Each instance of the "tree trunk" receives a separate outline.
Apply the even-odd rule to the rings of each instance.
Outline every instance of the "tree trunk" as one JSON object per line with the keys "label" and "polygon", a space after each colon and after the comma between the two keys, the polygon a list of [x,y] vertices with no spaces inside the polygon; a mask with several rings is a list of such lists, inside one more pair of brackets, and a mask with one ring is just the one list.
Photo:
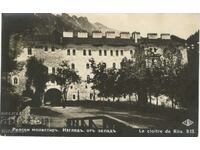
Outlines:
{"label": "tree trunk", "polygon": [[152,100],[150,92],[149,95],[150,104],[152,104]]}
{"label": "tree trunk", "polygon": [[79,91],[78,89],[77,96],[78,102],[80,100],[80,96]]}
{"label": "tree trunk", "polygon": [[156,106],[158,106],[158,96],[156,96]]}
{"label": "tree trunk", "polygon": [[113,103],[115,99],[115,96],[113,96]]}
{"label": "tree trunk", "polygon": [[93,91],[93,99],[95,102],[96,98],[96,94],[94,89]]}
{"label": "tree trunk", "polygon": [[172,96],[172,108],[174,108],[174,98]]}
{"label": "tree trunk", "polygon": [[67,87],[64,87],[63,92],[64,101],[68,100],[67,99]]}
{"label": "tree trunk", "polygon": [[134,95],[135,95],[135,100],[138,101],[136,92]]}
{"label": "tree trunk", "polygon": [[33,106],[36,106],[37,107],[41,105],[41,96],[40,95],[41,93],[36,89],[34,96],[34,98],[32,102],[33,102]]}
{"label": "tree trunk", "polygon": [[67,100],[68,88],[70,86],[66,85],[63,90],[64,104]]}
{"label": "tree trunk", "polygon": [[131,105],[131,94],[129,94],[129,101]]}
{"label": "tree trunk", "polygon": [[146,90],[142,89],[143,90],[138,91],[138,103],[141,105],[146,105],[147,103],[147,95]]}

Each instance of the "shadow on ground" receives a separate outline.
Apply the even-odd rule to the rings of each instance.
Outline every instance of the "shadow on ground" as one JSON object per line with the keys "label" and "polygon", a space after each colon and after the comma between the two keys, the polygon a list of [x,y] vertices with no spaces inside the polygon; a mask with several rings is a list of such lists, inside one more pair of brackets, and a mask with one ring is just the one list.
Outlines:
{"label": "shadow on ground", "polygon": [[53,111],[50,109],[42,107],[38,107],[40,108],[31,108],[31,114],[41,116],[56,117],[62,116],[62,113],[54,111]]}

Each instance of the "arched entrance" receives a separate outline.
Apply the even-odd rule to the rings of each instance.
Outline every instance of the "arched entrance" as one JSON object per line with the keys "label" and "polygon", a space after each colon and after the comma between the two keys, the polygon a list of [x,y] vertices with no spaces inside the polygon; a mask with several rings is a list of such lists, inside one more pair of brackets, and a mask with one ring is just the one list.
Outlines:
{"label": "arched entrance", "polygon": [[61,101],[62,95],[61,91],[55,88],[51,88],[53,89],[49,89],[45,92],[44,97],[44,105],[48,105],[57,106],[61,105]]}

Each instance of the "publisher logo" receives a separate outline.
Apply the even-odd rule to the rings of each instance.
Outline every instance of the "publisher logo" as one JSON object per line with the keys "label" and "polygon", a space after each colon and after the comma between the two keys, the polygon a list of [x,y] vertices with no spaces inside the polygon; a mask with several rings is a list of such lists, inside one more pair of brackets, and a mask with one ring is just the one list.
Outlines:
{"label": "publisher logo", "polygon": [[192,120],[188,119],[186,119],[186,120],[182,122],[182,124],[188,127],[192,125],[194,122]]}

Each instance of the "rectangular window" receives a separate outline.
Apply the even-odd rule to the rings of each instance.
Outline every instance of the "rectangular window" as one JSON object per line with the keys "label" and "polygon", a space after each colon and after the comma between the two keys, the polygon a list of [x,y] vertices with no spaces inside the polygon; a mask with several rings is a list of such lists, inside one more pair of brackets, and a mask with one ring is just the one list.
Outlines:
{"label": "rectangular window", "polygon": [[130,52],[131,56],[133,53],[133,51],[131,49]]}
{"label": "rectangular window", "polygon": [[103,51],[99,50],[99,56],[102,56],[102,52]]}
{"label": "rectangular window", "polygon": [[16,77],[14,77],[13,81],[14,85],[18,85],[19,81],[20,80]]}
{"label": "rectangular window", "polygon": [[32,55],[32,50],[29,46],[28,51],[28,55]]}
{"label": "rectangular window", "polygon": [[91,92],[90,94],[90,100],[94,99],[93,98],[93,94]]}
{"label": "rectangular window", "polygon": [[83,50],[83,55],[86,56],[86,50]]}
{"label": "rectangular window", "polygon": [[55,74],[55,67],[52,67],[52,74]]}
{"label": "rectangular window", "polygon": [[89,69],[90,66],[88,62],[86,65],[86,69]]}
{"label": "rectangular window", "polygon": [[116,63],[113,63],[113,68],[116,68]]}
{"label": "rectangular window", "polygon": [[71,69],[75,69],[75,64],[72,63],[71,65]]}
{"label": "rectangular window", "polygon": [[112,57],[113,55],[113,51],[111,49],[110,54]]}
{"label": "rectangular window", "polygon": [[76,95],[74,93],[73,95],[73,99],[76,99]]}
{"label": "rectangular window", "polygon": [[89,55],[90,57],[91,55],[91,50],[88,51]]}
{"label": "rectangular window", "polygon": [[123,50],[121,50],[121,56],[123,56]]}
{"label": "rectangular window", "polygon": [[119,54],[119,51],[117,49],[116,51],[116,56],[120,55]]}
{"label": "rectangular window", "polygon": [[90,75],[87,75],[87,81],[89,84],[90,80]]}
{"label": "rectangular window", "polygon": [[107,56],[107,52],[108,51],[104,50],[104,56]]}
{"label": "rectangular window", "polygon": [[67,55],[70,55],[70,49],[67,50]]}
{"label": "rectangular window", "polygon": [[106,63],[103,63],[103,64],[106,69],[107,64],[106,66]]}
{"label": "rectangular window", "polygon": [[73,49],[73,55],[76,55],[76,51],[77,50]]}

